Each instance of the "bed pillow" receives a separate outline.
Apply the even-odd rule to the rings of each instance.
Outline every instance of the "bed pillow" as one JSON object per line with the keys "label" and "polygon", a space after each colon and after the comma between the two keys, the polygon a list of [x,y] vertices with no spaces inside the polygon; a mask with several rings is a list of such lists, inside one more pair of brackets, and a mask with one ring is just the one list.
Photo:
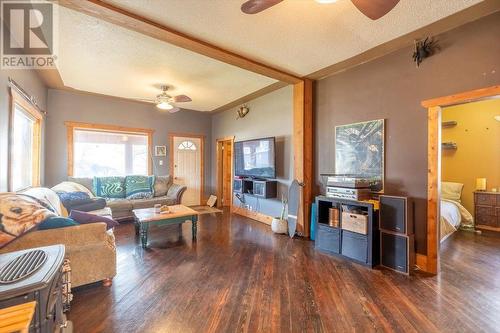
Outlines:
{"label": "bed pillow", "polygon": [[125,178],[126,196],[127,199],[140,199],[151,198],[154,196],[154,192],[155,176],[146,176],[134,175],[132,176],[128,176]]}
{"label": "bed pillow", "polygon": [[441,197],[444,199],[452,200],[457,202],[461,202],[461,198],[463,187],[464,186],[462,183],[448,182],[442,182],[441,185]]}
{"label": "bed pillow", "polygon": [[72,210],[70,214],[70,218],[81,224],[97,223],[102,222],[106,223],[107,227],[108,230],[114,228],[114,227],[119,225],[119,223],[112,219],[104,216],[101,216],[81,211],[76,210]]}
{"label": "bed pillow", "polygon": [[95,177],[93,181],[93,185],[95,194],[99,197],[112,198],[125,198],[126,194],[125,185],[125,177],[118,177]]}

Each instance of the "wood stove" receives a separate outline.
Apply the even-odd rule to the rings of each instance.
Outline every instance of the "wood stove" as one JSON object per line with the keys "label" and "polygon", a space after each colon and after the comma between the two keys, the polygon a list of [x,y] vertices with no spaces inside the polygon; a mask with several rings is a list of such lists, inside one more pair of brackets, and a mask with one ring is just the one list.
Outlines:
{"label": "wood stove", "polygon": [[62,269],[64,260],[65,250],[64,245],[55,245],[8,253],[0,255],[0,309],[36,300],[37,306],[30,327],[30,332],[36,333],[71,332],[71,323],[67,321],[63,312],[63,273]]}

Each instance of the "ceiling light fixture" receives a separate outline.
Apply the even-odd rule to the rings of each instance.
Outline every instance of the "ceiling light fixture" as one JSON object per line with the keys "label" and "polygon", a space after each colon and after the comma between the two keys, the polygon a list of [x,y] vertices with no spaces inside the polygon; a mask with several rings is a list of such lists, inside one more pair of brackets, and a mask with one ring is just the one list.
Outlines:
{"label": "ceiling light fixture", "polygon": [[494,119],[500,122],[500,115],[496,115],[498,116],[494,116]]}
{"label": "ceiling light fixture", "polygon": [[339,0],[317,0],[315,1],[321,4],[328,4],[337,2]]}
{"label": "ceiling light fixture", "polygon": [[171,104],[165,101],[162,101],[156,104],[157,109],[158,108],[164,110],[170,110],[174,108],[175,107]]}

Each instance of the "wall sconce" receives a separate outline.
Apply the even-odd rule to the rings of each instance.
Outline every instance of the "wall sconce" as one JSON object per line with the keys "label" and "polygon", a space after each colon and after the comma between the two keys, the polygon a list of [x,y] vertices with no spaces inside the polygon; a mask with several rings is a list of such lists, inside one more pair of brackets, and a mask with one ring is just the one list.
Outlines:
{"label": "wall sconce", "polygon": [[249,108],[245,105],[242,105],[237,111],[237,113],[238,115],[236,119],[244,118],[248,113],[249,112]]}

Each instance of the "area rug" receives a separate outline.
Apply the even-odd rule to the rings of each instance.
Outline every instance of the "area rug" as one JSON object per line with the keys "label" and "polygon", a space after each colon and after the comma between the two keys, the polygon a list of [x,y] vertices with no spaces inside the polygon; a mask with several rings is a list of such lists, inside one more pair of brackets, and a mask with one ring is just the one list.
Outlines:
{"label": "area rug", "polygon": [[214,207],[212,207],[204,205],[201,205],[197,206],[193,206],[189,207],[200,213],[200,215],[207,214],[218,213],[222,213],[223,211]]}

